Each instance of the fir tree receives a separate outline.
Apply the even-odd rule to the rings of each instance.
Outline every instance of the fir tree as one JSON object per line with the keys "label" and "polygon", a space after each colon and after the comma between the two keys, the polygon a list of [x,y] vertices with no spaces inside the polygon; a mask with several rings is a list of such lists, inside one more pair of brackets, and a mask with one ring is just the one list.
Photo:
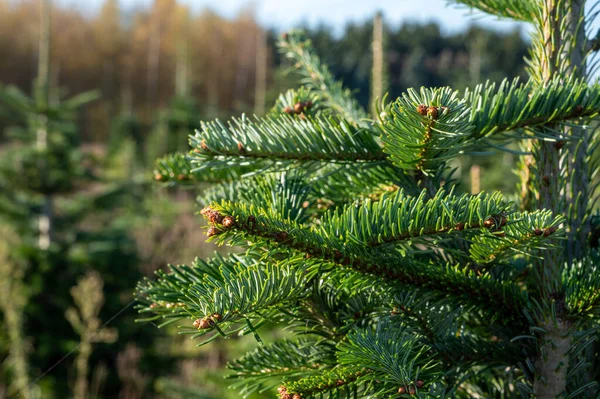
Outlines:
{"label": "fir tree", "polygon": [[[65,99],[59,89],[50,85],[51,41],[50,18],[52,5],[50,0],[42,0],[38,75],[34,85],[34,94],[29,96],[14,86],[0,88],[0,105],[11,117],[11,127],[6,129],[6,137],[11,139],[0,150],[0,226],[9,226],[19,240],[0,238],[10,246],[10,257],[19,259],[8,277],[20,279],[8,283],[10,290],[2,293],[13,301],[0,308],[15,343],[13,351],[19,359],[14,384],[18,391],[9,392],[14,396],[30,397],[39,390],[43,397],[67,397],[69,390],[68,367],[59,368],[38,381],[37,377],[66,355],[65,348],[76,347],[78,337],[63,315],[73,300],[68,292],[80,275],[92,268],[104,276],[113,275],[115,263],[121,267],[120,279],[107,279],[107,289],[116,294],[139,279],[141,275],[135,270],[136,260],[135,246],[125,227],[126,221],[119,217],[118,208],[125,198],[132,197],[131,183],[107,179],[95,157],[82,149],[81,136],[77,128],[77,117],[82,107],[98,97],[96,92],[86,92]],[[112,295],[103,310],[113,314],[124,305],[122,296]],[[21,338],[33,347],[28,356],[31,366],[26,365],[23,344],[17,338]],[[122,334],[141,336],[134,327]],[[11,292],[23,286],[20,296]],[[13,333],[19,326],[22,337]],[[11,269],[11,263],[1,267]],[[105,354],[101,357],[110,358],[112,354]],[[32,385],[26,387],[28,378]]]}
{"label": "fir tree", "polygon": [[[314,54],[310,43],[298,32],[283,35],[279,49],[294,63],[302,77],[303,88],[281,95],[270,114],[263,118],[242,116],[228,121],[203,122],[190,140],[192,151],[187,155],[175,154],[159,160],[155,177],[163,182],[215,183],[199,197],[210,241],[235,247],[233,254],[176,266],[139,285],[140,311],[151,320],[164,319],[163,325],[178,323],[182,333],[204,341],[252,333],[259,347],[229,365],[242,396],[278,387],[280,399],[390,397],[444,398],[597,397],[599,363],[597,347],[600,295],[594,204],[596,198],[597,138],[592,134],[600,108],[600,86],[586,81],[586,59],[595,46],[587,42],[583,0],[460,0],[464,4],[498,16],[527,21],[534,27],[529,64],[529,80],[482,84],[460,93],[448,87],[411,89],[392,102],[380,106],[380,116],[373,121]],[[463,194],[453,183],[451,161],[461,154],[500,143],[506,147],[518,142],[523,147],[518,194],[507,198],[500,193]],[[297,338],[265,344],[260,339],[260,326],[273,321],[289,329]]]}

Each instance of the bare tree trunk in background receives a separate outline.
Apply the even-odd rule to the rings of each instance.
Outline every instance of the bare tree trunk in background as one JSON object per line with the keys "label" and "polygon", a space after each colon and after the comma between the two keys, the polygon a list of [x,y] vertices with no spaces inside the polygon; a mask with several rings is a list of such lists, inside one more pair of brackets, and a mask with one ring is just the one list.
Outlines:
{"label": "bare tree trunk in background", "polygon": [[475,195],[480,193],[481,190],[480,167],[478,164],[475,164],[471,166],[470,171],[470,172],[471,194]]}
{"label": "bare tree trunk in background", "polygon": [[177,39],[176,65],[175,92],[177,96],[186,96],[189,92],[189,81],[188,72],[190,59],[189,54],[189,36],[188,34],[189,18],[186,13],[186,17],[182,23],[183,25],[180,31],[179,36]]}
{"label": "bare tree trunk in background", "polygon": [[261,29],[257,35],[257,37],[255,79],[255,102],[254,113],[257,115],[264,115],[265,111],[266,87],[267,83],[267,50],[266,33]]}
{"label": "bare tree trunk in background", "polygon": [[[36,88],[36,95],[38,104],[42,104],[44,109],[49,106],[50,55],[51,21],[51,14],[52,4],[51,0],[40,0],[40,33],[38,63],[38,72]],[[47,250],[51,243],[53,204],[53,198],[49,195],[45,195],[42,212],[38,220],[39,237],[38,242],[40,249]],[[48,121],[46,113],[43,112],[38,115],[38,126],[36,134],[36,144],[38,151],[43,152],[47,151],[48,141]],[[45,173],[46,166],[44,161],[40,161],[39,166],[40,173]]]}
{"label": "bare tree trunk in background", "polygon": [[382,99],[384,88],[384,73],[383,28],[382,13],[378,12],[375,17],[373,23],[373,37],[372,46],[373,58],[372,71],[371,94],[371,105],[373,114],[377,117],[376,113],[377,107],[376,102]]}
{"label": "bare tree trunk in background", "polygon": [[152,27],[152,31],[149,38],[148,63],[147,82],[147,98],[148,104],[151,108],[157,105],[156,102],[158,91],[158,76],[160,61],[160,48],[161,38],[160,25],[159,21],[154,21],[155,25]]}
{"label": "bare tree trunk in background", "polygon": [[188,53],[188,47],[187,38],[181,38],[178,42],[177,48],[176,67],[176,72],[175,91],[177,96],[183,96],[187,95],[189,90],[188,77],[188,64],[189,60]]}

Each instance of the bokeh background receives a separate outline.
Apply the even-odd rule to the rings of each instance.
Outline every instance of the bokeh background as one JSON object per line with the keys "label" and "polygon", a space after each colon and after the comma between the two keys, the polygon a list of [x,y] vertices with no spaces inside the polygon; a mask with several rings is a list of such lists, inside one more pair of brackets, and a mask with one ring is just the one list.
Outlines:
{"label": "bokeh background", "polygon": [[[152,182],[154,159],[173,151],[187,151],[187,137],[202,120],[249,114],[265,115],[281,92],[298,85],[298,81],[274,45],[282,31],[303,28],[334,75],[355,92],[359,102],[369,108],[375,89],[395,97],[411,87],[447,85],[460,90],[482,81],[526,76],[524,59],[528,48],[527,27],[471,13],[465,8],[448,7],[445,0],[334,1],[322,0],[245,2],[241,1],[125,0],[0,0],[0,398],[239,398],[223,379],[223,365],[255,344],[252,338],[234,339],[199,348],[189,337],[178,335],[176,325],[158,329],[155,323],[138,323],[133,296],[136,283],[169,263],[185,263],[219,249],[203,242],[205,237],[195,198],[201,188],[177,189]],[[516,178],[497,173],[496,163],[515,163],[511,153],[498,153],[491,157],[465,156],[456,161],[456,180],[466,190],[513,190]],[[374,21],[378,12],[383,21],[383,77],[380,87],[372,87]],[[264,340],[286,333],[274,325],[264,331]],[[274,397],[271,391],[253,397]]]}

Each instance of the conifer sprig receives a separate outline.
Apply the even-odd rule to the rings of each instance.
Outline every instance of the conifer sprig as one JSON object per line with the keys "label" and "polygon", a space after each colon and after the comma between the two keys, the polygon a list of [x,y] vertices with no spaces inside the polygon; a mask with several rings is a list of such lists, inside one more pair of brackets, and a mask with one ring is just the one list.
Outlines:
{"label": "conifer sprig", "polygon": [[343,120],[332,117],[323,117],[296,119],[284,115],[276,118],[257,118],[253,120],[245,117],[232,119],[227,125],[220,121],[204,122],[194,136],[190,137],[190,143],[194,150],[192,162],[197,170],[248,164],[257,160],[268,160],[273,163],[284,163],[292,161],[349,162],[364,162],[385,161],[386,157],[372,132],[361,128],[357,128]]}
{"label": "conifer sprig", "polygon": [[532,22],[541,8],[538,1],[534,0],[447,0],[451,3],[459,3],[482,11],[497,16],[519,20],[523,21]]}
{"label": "conifer sprig", "polygon": [[384,196],[377,201],[367,200],[361,207],[347,206],[340,212],[331,212],[323,215],[320,231],[325,237],[336,237],[349,243],[358,243],[362,245],[373,246],[427,236],[435,236],[472,229],[499,229],[507,223],[506,215],[509,209],[499,192],[489,196],[483,193],[476,196],[464,195],[458,197],[441,190],[431,199],[426,199],[426,192],[422,191],[418,197],[407,196],[401,189],[395,193]]}
{"label": "conifer sprig", "polygon": [[431,357],[428,346],[423,344],[419,336],[408,331],[400,325],[394,325],[388,320],[380,320],[376,327],[369,329],[355,329],[348,334],[347,338],[338,345],[338,360],[341,365],[346,366],[360,365],[370,371],[364,378],[382,385],[381,394],[397,394],[403,387],[406,393],[416,394],[419,389],[426,389],[428,385],[439,377],[439,369],[440,363]]}
{"label": "conifer sprig", "polygon": [[296,301],[307,294],[306,277],[297,263],[285,262],[279,264],[275,263],[250,262],[247,258],[234,257],[228,258],[217,257],[207,262],[197,259],[193,266],[170,266],[170,273],[158,272],[159,278],[154,282],[148,282],[138,287],[138,294],[146,301],[145,312],[151,312],[167,319],[169,323],[184,319],[191,319],[185,332],[189,333],[196,332],[198,336],[217,330],[223,336],[240,330],[239,323],[246,323],[253,330],[252,320],[257,326],[278,313],[277,307],[289,301]]}
{"label": "conifer sprig", "polygon": [[598,253],[593,253],[589,257],[578,262],[569,267],[564,268],[562,280],[565,287],[566,295],[565,301],[570,314],[574,317],[579,317],[596,318],[600,313],[600,272],[598,268]]}
{"label": "conifer sprig", "polygon": [[[402,251],[392,248],[385,250],[370,247],[364,243],[341,240],[329,234],[320,232],[320,227],[304,227],[298,224],[270,218],[265,216],[265,211],[253,206],[248,207],[243,204],[235,204],[224,202],[220,206],[214,205],[214,209],[207,212],[209,220],[219,220],[227,215],[235,221],[227,229],[218,225],[209,229],[209,235],[213,235],[218,242],[223,243],[229,240],[233,245],[251,240],[257,243],[257,247],[276,245],[303,253],[310,257],[318,258],[327,263],[341,265],[365,273],[371,273],[390,281],[399,281],[410,286],[422,287],[445,294],[449,294],[478,306],[485,302],[493,303],[504,302],[506,313],[518,318],[514,311],[521,308],[526,301],[518,288],[510,283],[500,283],[485,276],[478,277],[473,273],[459,267],[428,264],[403,256]],[[480,215],[483,224],[475,228],[492,228],[502,223],[502,217],[497,221],[490,215]],[[219,216],[210,216],[210,212],[215,212]],[[409,237],[399,236],[400,241]],[[440,231],[428,234],[439,235]],[[476,208],[471,208],[471,212],[477,212]],[[447,233],[446,228],[440,233]]]}
{"label": "conifer sprig", "polygon": [[382,131],[382,139],[384,143],[384,150],[395,164],[404,169],[415,169],[425,172],[434,171],[449,159],[455,156],[470,145],[470,137],[473,131],[473,127],[469,119],[469,108],[459,96],[458,92],[446,87],[438,89],[429,89],[423,88],[418,92],[411,88],[397,100],[388,106],[379,126]]}
{"label": "conifer sprig", "polygon": [[344,89],[341,82],[335,80],[328,68],[323,64],[313,50],[310,40],[306,39],[302,33],[298,31],[294,31],[284,35],[278,44],[281,53],[282,53],[295,64],[294,65],[303,78],[301,82],[305,86],[309,88],[317,94],[323,101],[325,106],[329,108],[341,117],[358,126],[368,127],[365,121],[367,114],[352,96],[350,90]]}
{"label": "conifer sprig", "polygon": [[228,377],[242,380],[233,384],[234,389],[239,385],[241,395],[248,395],[254,392],[261,393],[273,387],[281,384],[283,378],[300,378],[308,376],[316,376],[335,363],[335,354],[334,347],[326,342],[306,338],[302,338],[296,341],[284,340],[260,347],[233,361],[226,366],[233,372]]}
{"label": "conifer sprig", "polygon": [[560,225],[565,219],[554,215],[551,211],[538,211],[536,212],[511,215],[515,221],[507,224],[501,231],[486,233],[474,237],[469,250],[470,257],[477,263],[481,265],[501,262],[512,258],[516,255],[535,256],[537,250],[549,249],[553,247],[547,237],[561,237],[563,232],[559,230]]}
{"label": "conifer sprig", "polygon": [[548,134],[545,130],[548,124],[554,122],[563,122],[574,119],[595,117],[600,111],[600,84],[590,85],[586,82],[570,77],[565,78],[561,76],[553,79],[542,87],[531,81],[522,84],[518,79],[511,81],[505,80],[497,87],[495,83],[480,84],[471,90],[467,89],[464,96],[471,109],[471,122],[474,126],[474,137],[483,137],[507,131],[519,129],[527,129],[533,131],[539,138],[547,138]]}
{"label": "conifer sprig", "polygon": [[240,166],[236,168],[215,168],[208,170],[197,170],[191,162],[191,158],[187,155],[182,153],[172,153],[160,158],[156,160],[154,174],[154,180],[161,182],[174,184],[211,183],[217,183],[237,179],[246,174],[262,168],[260,162],[255,162],[251,165],[244,166]]}

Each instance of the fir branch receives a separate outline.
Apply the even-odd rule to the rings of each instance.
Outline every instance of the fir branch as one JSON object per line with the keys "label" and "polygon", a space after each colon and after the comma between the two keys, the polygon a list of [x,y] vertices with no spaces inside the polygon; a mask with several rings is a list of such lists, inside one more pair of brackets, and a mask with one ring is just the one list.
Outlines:
{"label": "fir branch", "polygon": [[529,22],[533,22],[540,8],[539,3],[535,0],[446,0],[450,3],[458,3],[463,4],[469,7],[478,9],[484,12],[501,17],[509,18]]}
{"label": "fir branch", "polygon": [[471,259],[482,265],[501,262],[517,254],[529,255],[535,253],[536,248],[540,250],[549,248],[547,237],[559,237],[563,231],[559,227],[563,221],[562,217],[553,215],[551,211],[537,211],[532,213],[512,214],[510,220],[501,231],[485,233],[474,237],[469,252]]}
{"label": "fir branch", "polygon": [[600,316],[600,271],[598,265],[598,254],[595,252],[584,259],[574,263],[570,266],[565,266],[562,277],[562,281],[565,288],[565,304],[570,315],[574,317],[586,317],[596,319]]}
{"label": "fir branch", "polygon": [[327,237],[336,237],[347,242],[357,242],[363,245],[373,246],[428,236],[436,236],[449,233],[481,228],[494,229],[501,228],[506,222],[506,214],[509,209],[498,192],[490,196],[483,193],[476,196],[464,195],[458,197],[441,190],[431,199],[426,200],[426,192],[422,191],[419,197],[406,196],[401,189],[395,193],[383,196],[379,201],[367,201],[359,207],[347,206],[340,212],[331,212],[323,216],[320,233]]}
{"label": "fir branch", "polygon": [[281,116],[276,118],[256,118],[252,120],[244,117],[232,119],[227,125],[220,121],[204,122],[194,136],[190,137],[190,143],[194,150],[191,160],[195,167],[194,172],[219,167],[230,167],[234,165],[243,165],[262,160],[269,161],[271,164],[308,161],[331,162],[368,162],[385,161],[386,157],[371,131],[358,129],[343,120],[330,117],[322,117],[295,119],[288,116]]}
{"label": "fir branch", "polygon": [[203,182],[212,183],[216,183],[236,179],[245,174],[261,168],[261,162],[254,162],[252,165],[235,168],[221,168],[205,169],[200,171],[195,169],[188,155],[181,153],[172,153],[160,158],[156,160],[154,174],[154,180],[161,182],[184,184],[191,184]]}
{"label": "fir branch", "polygon": [[355,329],[347,335],[347,339],[338,345],[338,360],[341,366],[350,366],[358,364],[371,371],[362,378],[372,381],[376,381],[385,387],[382,393],[387,394],[395,394],[402,388],[406,389],[406,394],[413,388],[415,393],[440,377],[439,363],[427,354],[430,348],[422,343],[420,337],[408,331],[400,325],[394,325],[388,321],[382,319],[375,328]]}
{"label": "fir branch", "polygon": [[[486,303],[492,306],[490,310],[500,312],[509,317],[519,318],[526,300],[519,288],[510,282],[501,283],[486,276],[477,277],[472,271],[449,265],[445,266],[426,264],[404,256],[401,252],[393,249],[373,248],[356,243],[343,241],[333,236],[318,232],[319,227],[306,228],[298,224],[277,220],[273,220],[265,215],[265,211],[253,206],[248,207],[243,204],[234,204],[225,202],[218,206],[213,204],[215,211],[220,215],[217,219],[227,215],[235,220],[227,229],[219,225],[208,231],[220,231],[212,237],[222,244],[228,240],[234,245],[248,240],[257,242],[259,246],[265,244],[271,245],[277,244],[282,248],[288,248],[322,260],[330,264],[336,264],[351,268],[364,273],[371,273],[389,281],[398,281],[405,284],[435,291],[454,298],[465,300],[476,306]],[[494,218],[488,222],[489,227],[495,226]],[[487,222],[492,215],[482,215]],[[500,302],[503,306],[497,307]]]}
{"label": "fir branch", "polygon": [[587,82],[570,77],[558,76],[543,86],[539,86],[534,82],[520,83],[517,78],[512,81],[504,80],[497,88],[495,83],[488,83],[476,86],[473,90],[466,90],[464,97],[471,106],[471,122],[474,126],[474,137],[479,138],[502,132],[520,129],[528,129],[534,131],[539,137],[544,138],[549,134],[543,130],[550,123],[557,123],[573,119],[594,117],[600,113],[600,84],[590,85]]}
{"label": "fir branch", "polygon": [[147,305],[142,307],[142,312],[150,312],[172,321],[193,317],[194,323],[190,322],[186,334],[199,330],[195,336],[203,335],[216,329],[221,335],[237,331],[235,324],[255,320],[260,324],[277,312],[277,307],[289,301],[296,301],[308,293],[305,287],[306,278],[296,264],[288,262],[284,264],[252,262],[247,258],[238,258],[234,256],[229,258],[218,257],[206,262],[197,259],[193,267],[183,266],[170,266],[170,273],[158,272],[159,278],[155,281],[147,281],[138,287],[138,298]]}
{"label": "fir branch", "polygon": [[382,132],[382,140],[384,144],[384,150],[395,164],[403,169],[418,170],[425,173],[432,172],[439,168],[444,162],[458,154],[465,148],[470,145],[470,137],[474,129],[469,119],[469,108],[464,101],[458,97],[458,92],[446,87],[437,89],[429,89],[423,88],[418,92],[410,89],[401,97],[387,107],[379,127]]}
{"label": "fir branch", "polygon": [[366,112],[361,108],[357,102],[352,96],[350,90],[344,89],[341,82],[336,81],[327,66],[323,65],[312,47],[310,40],[306,39],[301,32],[295,31],[284,35],[282,39],[278,44],[281,52],[294,63],[296,68],[303,78],[301,82],[322,98],[325,106],[328,107],[345,119],[358,126],[368,127],[364,120],[367,116]]}
{"label": "fir branch", "polygon": [[298,90],[290,89],[286,92],[279,95],[274,106],[271,110],[269,114],[272,117],[277,117],[283,114],[290,115],[302,119],[307,116],[316,117],[323,115],[333,115],[330,109],[325,106],[318,95],[309,88],[301,86]]}
{"label": "fir branch", "polygon": [[324,342],[306,338],[295,341],[285,340],[259,347],[227,365],[232,372],[228,377],[242,380],[232,385],[234,389],[240,388],[240,392],[244,397],[254,392],[262,392],[280,383],[282,377],[293,378],[320,374],[324,368],[335,362],[334,347]]}
{"label": "fir branch", "polygon": [[319,375],[306,377],[297,381],[285,382],[279,389],[280,399],[301,399],[320,398],[324,395],[329,395],[329,397],[340,397],[340,395],[347,394],[358,391],[357,380],[368,374],[368,370],[354,365],[340,366],[334,368],[321,371]]}
{"label": "fir branch", "polygon": [[308,200],[315,200],[313,188],[300,171],[287,172],[258,175],[216,186],[208,190],[198,199],[200,203],[208,203],[219,202],[225,199],[229,201],[247,203],[267,210],[270,217],[285,220],[303,222],[308,220],[309,214],[308,209]]}

